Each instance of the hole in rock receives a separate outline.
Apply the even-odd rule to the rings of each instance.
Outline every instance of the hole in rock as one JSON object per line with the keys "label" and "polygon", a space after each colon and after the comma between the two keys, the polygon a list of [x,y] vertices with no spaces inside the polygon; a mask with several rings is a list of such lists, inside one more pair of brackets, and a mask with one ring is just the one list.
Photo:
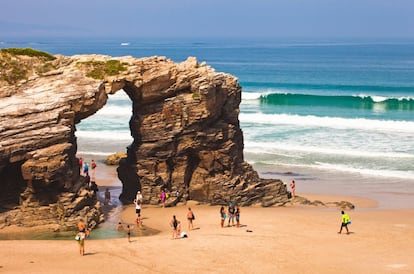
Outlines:
{"label": "hole in rock", "polygon": [[0,180],[2,188],[0,192],[0,212],[3,212],[7,210],[11,209],[19,204],[19,198],[21,193],[26,189],[27,185],[25,181],[22,176],[21,168],[22,162],[17,162],[8,165],[0,171]]}
{"label": "hole in rock", "polygon": [[107,166],[105,163],[106,158],[111,154],[118,152],[126,152],[126,148],[133,142],[130,131],[129,125],[129,121],[132,115],[132,104],[131,100],[122,89],[112,95],[108,95],[108,99],[106,105],[101,109],[91,116],[83,120],[77,125],[75,134],[77,138],[77,158],[82,157],[84,162],[86,162],[90,165],[92,159],[98,164],[93,177],[91,167],[89,167],[89,174],[99,187],[98,197],[103,200],[105,189],[108,187],[111,193],[111,200],[112,204],[118,203],[117,197],[121,194],[121,183],[118,178],[116,170],[117,166]]}

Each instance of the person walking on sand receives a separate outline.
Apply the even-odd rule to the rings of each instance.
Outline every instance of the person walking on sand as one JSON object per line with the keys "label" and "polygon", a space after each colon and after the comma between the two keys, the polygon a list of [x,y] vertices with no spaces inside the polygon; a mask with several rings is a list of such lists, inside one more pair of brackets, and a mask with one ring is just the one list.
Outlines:
{"label": "person walking on sand", "polygon": [[236,203],[235,208],[235,213],[236,223],[236,227],[240,227],[240,209],[238,205]]}
{"label": "person walking on sand", "polygon": [[290,185],[291,189],[292,197],[295,198],[295,182],[293,179]]}
{"label": "person walking on sand", "polygon": [[194,219],[195,221],[195,216],[190,207],[189,206],[187,214],[188,226],[188,231],[190,231],[190,226],[192,231],[193,228],[194,230],[193,221]]}
{"label": "person walking on sand", "polygon": [[230,222],[232,222],[232,226],[234,226],[234,218],[235,208],[233,203],[231,201],[229,204],[228,211],[229,217],[228,222],[228,226],[230,226]]}
{"label": "person walking on sand", "polygon": [[220,209],[221,226],[222,228],[224,227],[224,223],[226,218],[226,212],[224,207],[223,205]]}
{"label": "person walking on sand", "polygon": [[109,205],[110,199],[111,199],[111,195],[109,191],[109,187],[108,189],[107,187],[104,195],[105,200],[104,201],[104,205]]}
{"label": "person walking on sand", "polygon": [[340,230],[338,233],[339,234],[341,234],[343,226],[344,228],[345,226],[345,228],[347,232],[347,234],[349,234],[348,225],[350,222],[350,217],[343,211],[341,211],[342,217],[341,225]]}
{"label": "person walking on sand", "polygon": [[170,225],[172,229],[172,239],[174,239],[178,237],[178,229],[179,221],[177,220],[175,215],[173,215],[173,217],[171,221],[170,220]]}

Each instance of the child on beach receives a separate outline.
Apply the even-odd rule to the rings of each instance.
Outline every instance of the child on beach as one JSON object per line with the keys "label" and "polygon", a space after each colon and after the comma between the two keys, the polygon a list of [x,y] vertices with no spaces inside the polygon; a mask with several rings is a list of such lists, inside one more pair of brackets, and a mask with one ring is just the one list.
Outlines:
{"label": "child on beach", "polygon": [[224,208],[224,206],[222,206],[220,210],[221,223],[221,227],[225,226],[224,225],[224,224],[226,217],[226,212]]}

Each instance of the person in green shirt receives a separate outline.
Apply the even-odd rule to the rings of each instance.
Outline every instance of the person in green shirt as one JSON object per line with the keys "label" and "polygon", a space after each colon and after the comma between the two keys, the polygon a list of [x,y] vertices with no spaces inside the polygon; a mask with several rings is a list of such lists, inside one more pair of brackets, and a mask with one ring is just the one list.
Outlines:
{"label": "person in green shirt", "polygon": [[344,227],[345,227],[348,235],[349,233],[348,226],[347,226],[350,222],[350,217],[343,211],[341,211],[342,216],[342,220],[340,230],[338,233],[341,234],[343,226]]}

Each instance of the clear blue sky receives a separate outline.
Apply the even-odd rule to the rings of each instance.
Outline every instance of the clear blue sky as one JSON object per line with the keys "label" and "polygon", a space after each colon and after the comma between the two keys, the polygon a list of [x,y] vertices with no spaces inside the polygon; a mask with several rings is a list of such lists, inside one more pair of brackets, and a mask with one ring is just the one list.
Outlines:
{"label": "clear blue sky", "polygon": [[0,0],[0,37],[15,36],[81,36],[122,37],[146,37],[150,36],[161,37],[382,37],[414,37],[414,0],[98,0]]}

